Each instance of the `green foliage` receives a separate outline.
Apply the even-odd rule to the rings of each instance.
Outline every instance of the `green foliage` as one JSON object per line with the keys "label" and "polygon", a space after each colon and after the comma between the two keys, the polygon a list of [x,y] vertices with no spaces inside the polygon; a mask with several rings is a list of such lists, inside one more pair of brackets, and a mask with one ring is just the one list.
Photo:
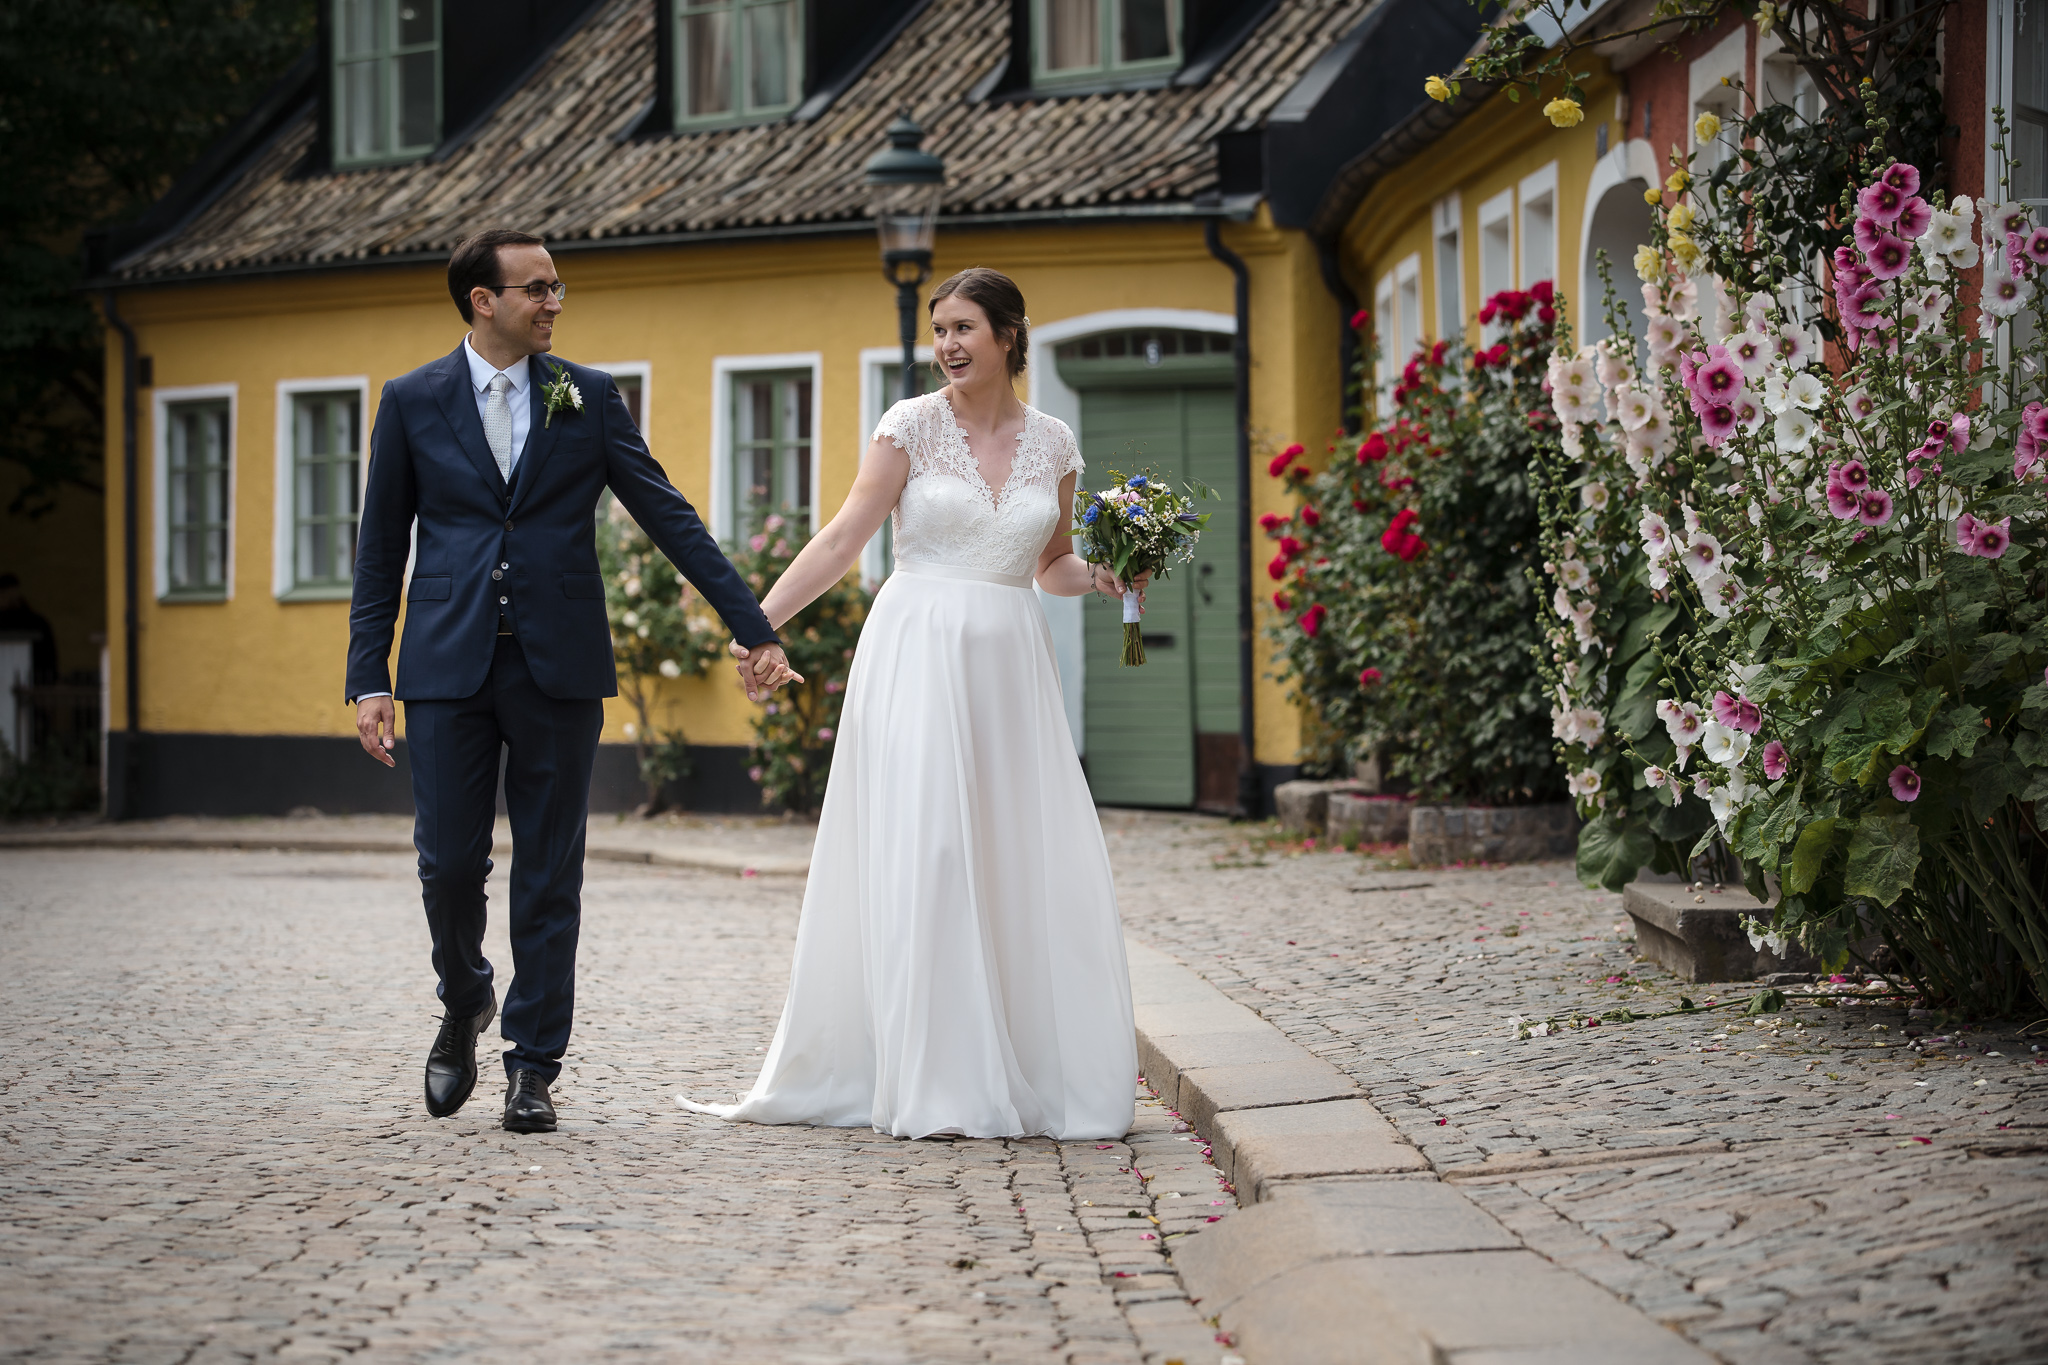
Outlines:
{"label": "green foliage", "polygon": [[[792,669],[806,679],[776,691],[756,716],[752,776],[761,786],[765,805],[802,813],[816,812],[823,800],[847,683],[861,627],[874,599],[851,573],[786,623],[778,632]],[[796,522],[771,513],[732,560],[758,597],[784,572],[809,538]]]}
{"label": "green foliage", "polygon": [[99,767],[89,740],[54,735],[36,746],[28,760],[20,761],[0,742],[0,819],[97,811],[100,803]]}
{"label": "green foliage", "polygon": [[0,316],[0,408],[11,415],[0,434],[0,457],[22,466],[29,478],[10,511],[35,515],[49,508],[65,483],[99,491],[104,419],[102,325],[80,286],[80,234],[86,227],[135,218],[311,44],[314,6],[305,0],[11,0],[0,15],[0,184],[0,277],[10,281],[9,306]]}
{"label": "green foliage", "polygon": [[1281,618],[1268,633],[1310,719],[1309,761],[1328,767],[1379,749],[1393,777],[1407,779],[1421,795],[1499,804],[1555,799],[1562,780],[1543,734],[1544,699],[1533,656],[1539,637],[1529,588],[1537,557],[1536,501],[1529,474],[1532,451],[1555,424],[1542,409],[1540,386],[1554,315],[1547,281],[1529,293],[1508,292],[1489,300],[1480,317],[1500,323],[1502,340],[1475,355],[1441,342],[1410,359],[1391,395],[1387,420],[1354,450],[1332,450],[1328,470],[1312,475],[1294,447],[1270,466],[1303,500],[1297,514],[1264,523],[1280,552],[1269,567]]}
{"label": "green foliage", "polygon": [[639,718],[626,727],[636,746],[641,778],[647,789],[649,814],[665,808],[671,786],[689,774],[689,760],[680,722],[674,718],[676,696],[661,683],[702,674],[725,657],[723,624],[619,504],[608,498],[597,527],[597,549],[606,587],[606,604],[622,695]]}

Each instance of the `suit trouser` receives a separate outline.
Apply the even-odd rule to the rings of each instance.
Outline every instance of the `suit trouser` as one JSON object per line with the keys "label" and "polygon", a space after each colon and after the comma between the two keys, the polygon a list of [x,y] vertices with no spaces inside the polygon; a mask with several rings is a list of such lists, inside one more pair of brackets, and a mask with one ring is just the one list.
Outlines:
{"label": "suit trouser", "polygon": [[416,808],[415,840],[440,999],[456,1016],[482,1010],[495,975],[483,947],[501,745],[505,752],[504,783],[513,844],[509,922],[514,972],[501,1012],[505,1070],[531,1069],[553,1083],[570,1039],[589,785],[602,722],[601,700],[549,698],[535,685],[515,636],[499,635],[491,671],[480,691],[465,699],[406,701],[405,720]]}

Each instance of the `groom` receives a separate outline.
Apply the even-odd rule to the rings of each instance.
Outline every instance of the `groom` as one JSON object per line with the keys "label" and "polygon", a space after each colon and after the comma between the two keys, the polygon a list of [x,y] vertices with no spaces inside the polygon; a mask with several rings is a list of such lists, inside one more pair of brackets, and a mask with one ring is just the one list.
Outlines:
{"label": "groom", "polygon": [[364,749],[389,767],[397,727],[388,658],[409,556],[413,559],[396,691],[406,704],[420,874],[444,1016],[425,1065],[425,1106],[437,1118],[459,1111],[477,1085],[476,1040],[497,1013],[493,966],[481,953],[501,752],[514,851],[509,918],[514,970],[502,1015],[508,1090],[502,1125],[512,1132],[553,1132],[557,1119],[549,1092],[570,1038],[588,792],[606,698],[618,693],[593,521],[606,486],[719,614],[754,664],[749,692],[787,680],[787,660],[754,596],[648,451],[608,373],[548,359],[565,289],[540,238],[501,229],[472,235],[452,253],[449,290],[470,334],[452,353],[386,384],[376,413],[356,558],[346,683]]}

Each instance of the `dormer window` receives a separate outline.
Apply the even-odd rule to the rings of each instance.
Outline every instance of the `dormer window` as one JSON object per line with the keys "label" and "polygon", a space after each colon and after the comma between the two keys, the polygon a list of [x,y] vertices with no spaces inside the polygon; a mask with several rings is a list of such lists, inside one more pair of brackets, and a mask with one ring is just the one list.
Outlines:
{"label": "dormer window", "polygon": [[1034,86],[1141,84],[1173,74],[1181,62],[1181,6],[1179,0],[1032,0],[1034,24]]}
{"label": "dormer window", "polygon": [[336,166],[379,164],[420,156],[432,150],[439,140],[441,119],[440,0],[333,0],[333,81]]}
{"label": "dormer window", "polygon": [[798,0],[677,0],[675,7],[675,125],[678,129],[761,121],[788,113],[802,98],[802,14]]}

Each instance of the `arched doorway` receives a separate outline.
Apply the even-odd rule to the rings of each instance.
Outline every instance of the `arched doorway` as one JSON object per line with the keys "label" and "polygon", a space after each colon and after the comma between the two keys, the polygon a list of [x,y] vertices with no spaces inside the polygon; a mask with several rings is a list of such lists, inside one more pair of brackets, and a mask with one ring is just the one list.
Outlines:
{"label": "arched doorway", "polygon": [[1610,185],[1591,206],[1581,274],[1585,293],[1580,311],[1580,342],[1587,345],[1609,336],[1598,270],[1598,253],[1605,251],[1617,295],[1628,304],[1630,324],[1638,339],[1646,335],[1646,321],[1633,260],[1636,248],[1652,239],[1653,215],[1644,198],[1648,185],[1642,178],[1631,177]]}

